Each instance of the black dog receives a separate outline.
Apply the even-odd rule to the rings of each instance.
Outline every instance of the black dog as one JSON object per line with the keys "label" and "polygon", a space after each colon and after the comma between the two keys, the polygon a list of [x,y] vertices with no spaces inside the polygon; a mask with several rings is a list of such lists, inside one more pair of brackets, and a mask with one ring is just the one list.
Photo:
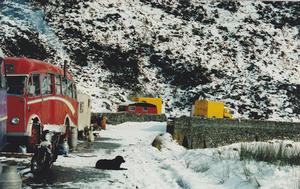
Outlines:
{"label": "black dog", "polygon": [[103,169],[116,170],[121,170],[120,165],[125,162],[124,158],[121,156],[116,156],[115,159],[110,160],[108,159],[102,159],[98,160],[95,167],[99,169]]}

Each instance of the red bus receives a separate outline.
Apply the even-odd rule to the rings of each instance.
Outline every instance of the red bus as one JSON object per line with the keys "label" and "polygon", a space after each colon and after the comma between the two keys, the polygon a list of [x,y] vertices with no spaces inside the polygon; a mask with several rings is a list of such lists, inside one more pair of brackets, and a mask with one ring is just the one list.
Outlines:
{"label": "red bus", "polygon": [[25,58],[14,58],[4,58],[7,78],[7,110],[8,114],[7,125],[7,140],[9,143],[28,146],[27,147],[29,151],[33,151],[35,146],[40,140],[40,136],[41,130],[55,130],[59,132],[65,133],[65,138],[67,138],[72,127],[77,129],[78,117],[78,111],[76,88],[75,83],[71,75],[65,71],[53,65],[37,60]]}
{"label": "red bus", "polygon": [[125,112],[141,114],[157,114],[157,109],[156,105],[144,102],[137,102],[139,103],[135,103],[127,105],[120,105],[118,108],[118,112]]}

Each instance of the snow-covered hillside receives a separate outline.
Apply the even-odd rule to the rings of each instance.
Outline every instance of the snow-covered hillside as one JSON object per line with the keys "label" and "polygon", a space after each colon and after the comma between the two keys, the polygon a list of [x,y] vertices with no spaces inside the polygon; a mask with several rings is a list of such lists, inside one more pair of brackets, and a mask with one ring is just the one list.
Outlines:
{"label": "snow-covered hillside", "polygon": [[65,61],[69,62],[72,71],[78,83],[78,88],[93,96],[93,111],[114,111],[117,104],[126,102],[129,95],[162,96],[165,104],[165,112],[171,115],[188,114],[194,99],[205,98],[225,101],[228,106],[234,109],[237,117],[264,119],[290,119],[299,120],[300,106],[300,56],[300,42],[299,38],[300,24],[300,2],[274,2],[228,1],[224,2],[188,0],[108,0],[104,1],[100,0],[12,0],[3,2],[0,6],[0,48],[6,56],[24,56],[41,59],[60,65]]}

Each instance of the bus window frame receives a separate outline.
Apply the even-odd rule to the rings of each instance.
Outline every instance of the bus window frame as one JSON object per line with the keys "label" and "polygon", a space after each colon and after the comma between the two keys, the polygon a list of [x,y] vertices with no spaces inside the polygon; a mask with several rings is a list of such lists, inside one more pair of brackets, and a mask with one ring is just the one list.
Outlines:
{"label": "bus window frame", "polygon": [[[66,92],[65,96],[69,97],[70,98],[75,100],[77,99],[76,94],[76,87],[74,87],[75,83],[74,81],[66,78],[65,80],[66,82]],[[71,88],[71,92],[70,90]]]}
{"label": "bus window frame", "polygon": [[8,93],[9,87],[8,89],[7,81],[6,83],[7,96],[23,96],[27,95],[27,91],[26,87],[27,89],[27,84],[29,76],[29,74],[7,74],[6,77],[6,81],[7,79],[7,77],[24,77],[25,80],[24,83],[23,93],[22,94],[18,94]]}
{"label": "bus window frame", "polygon": [[56,90],[55,75],[56,74],[50,73],[46,73],[51,76],[50,77],[51,85],[50,83],[51,93],[52,95],[56,95],[56,91],[54,90]]}
{"label": "bus window frame", "polygon": [[[55,78],[54,85],[55,91],[55,95],[64,95],[63,92],[62,85],[63,81],[62,77],[63,79],[62,75],[58,74],[54,74],[54,80]],[[57,85],[58,87],[57,83],[57,79],[59,79],[60,83],[59,87],[60,89],[60,93],[56,93],[58,92],[57,89]]]}
{"label": "bus window frame", "polygon": [[71,80],[67,79],[67,96],[71,98],[73,98],[73,82]]}
{"label": "bus window frame", "polygon": [[[54,88],[55,90],[54,85],[55,85],[53,77],[55,75],[52,73],[41,73],[40,76],[41,76],[40,78],[41,92],[41,96],[48,96],[56,94],[53,92],[55,91]],[[45,90],[44,85],[43,87],[44,83],[43,82],[44,78],[48,77],[49,75],[50,77],[50,90],[52,91],[48,92],[47,91],[46,89],[45,94],[44,92],[43,94],[44,91],[42,90]],[[47,83],[47,88],[46,88],[47,90],[49,86],[49,83]]]}
{"label": "bus window frame", "polygon": [[73,99],[77,100],[77,90],[76,85],[74,81],[72,81],[73,85],[72,83],[73,92],[72,97],[73,95]]}
{"label": "bus window frame", "polygon": [[[40,97],[42,92],[41,89],[41,73],[39,72],[34,72],[29,74],[28,79],[26,85],[26,96],[30,98],[39,97]],[[39,94],[37,95],[33,95],[29,94],[29,87],[28,89],[30,80],[31,78],[32,80],[34,75],[38,75],[39,77]]]}
{"label": "bus window frame", "polygon": [[68,96],[67,93],[67,78],[63,77],[62,78],[62,86],[61,84],[62,88],[62,95],[64,96]]}

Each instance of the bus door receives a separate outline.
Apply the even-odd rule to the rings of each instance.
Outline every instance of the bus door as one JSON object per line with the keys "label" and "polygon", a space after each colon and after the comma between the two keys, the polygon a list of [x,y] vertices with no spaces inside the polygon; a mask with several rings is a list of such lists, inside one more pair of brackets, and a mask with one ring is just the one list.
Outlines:
{"label": "bus door", "polygon": [[[40,74],[31,74],[28,81],[27,90],[28,101],[27,112],[28,112],[27,115],[29,116],[37,115],[41,120],[42,104],[41,89],[40,78]],[[32,119],[30,117],[28,118]]]}
{"label": "bus door", "polygon": [[44,124],[53,124],[55,123],[53,119],[55,110],[54,106],[55,102],[55,99],[53,95],[54,91],[54,81],[53,74],[44,74],[46,75],[42,75],[42,77],[41,82],[42,80],[41,92],[43,101],[42,102],[42,119]]}
{"label": "bus door", "polygon": [[[27,75],[17,74],[7,74],[6,76],[7,92],[7,113],[8,117],[7,124],[7,136],[23,136],[27,129],[26,126],[27,125],[26,120],[26,112],[27,114],[26,108],[27,104],[26,99],[25,87],[28,80],[28,76]],[[7,68],[10,68],[11,65],[6,63],[5,66],[6,66],[6,71],[10,71]],[[13,65],[12,68],[13,70]]]}
{"label": "bus door", "polygon": [[58,100],[56,100],[54,104],[54,108],[56,111],[54,113],[54,117],[55,123],[60,124],[64,124],[65,112],[63,112],[64,110],[64,104],[62,100],[64,97],[63,93],[62,88],[63,83],[61,75],[55,75],[55,96],[56,96]]}

